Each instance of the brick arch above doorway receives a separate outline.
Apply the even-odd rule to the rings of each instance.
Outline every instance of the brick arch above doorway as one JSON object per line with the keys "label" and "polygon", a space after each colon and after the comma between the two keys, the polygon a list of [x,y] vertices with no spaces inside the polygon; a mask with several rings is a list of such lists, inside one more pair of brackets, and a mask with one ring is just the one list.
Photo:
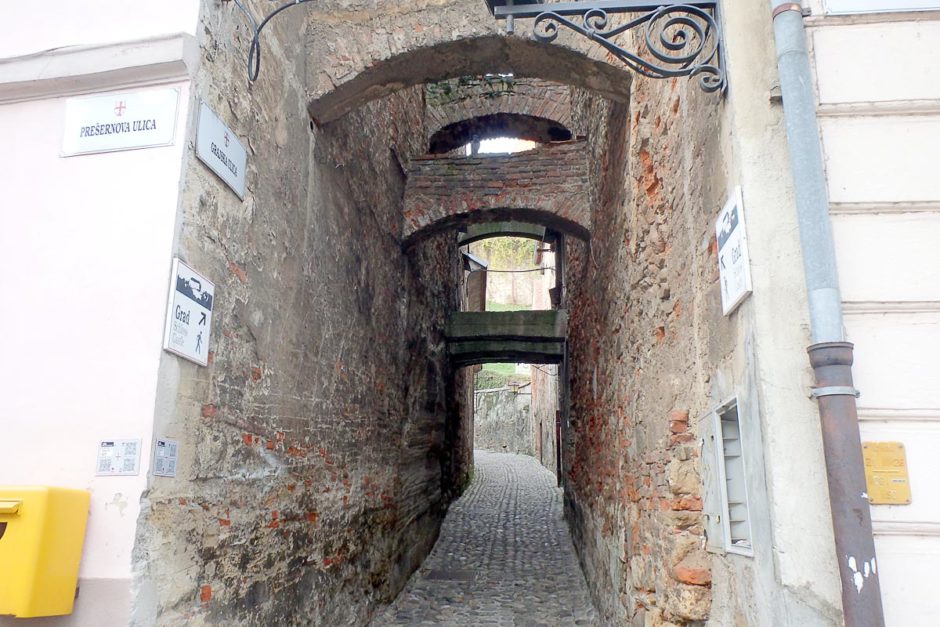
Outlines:
{"label": "brick arch above doorway", "polygon": [[537,223],[583,239],[590,238],[591,214],[589,202],[588,152],[584,140],[545,144],[533,150],[508,155],[463,157],[425,157],[417,159],[410,165],[405,193],[403,240],[407,244],[427,234],[469,223],[514,220]]}

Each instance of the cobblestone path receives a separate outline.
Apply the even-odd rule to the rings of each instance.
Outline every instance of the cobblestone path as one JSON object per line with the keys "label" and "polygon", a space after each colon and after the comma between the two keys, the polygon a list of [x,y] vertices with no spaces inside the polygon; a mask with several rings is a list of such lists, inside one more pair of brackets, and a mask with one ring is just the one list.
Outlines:
{"label": "cobblestone path", "polygon": [[464,495],[451,506],[434,549],[392,605],[373,622],[375,626],[424,625],[489,625],[530,627],[596,624],[595,612],[562,515],[562,495],[553,475],[528,456],[487,452],[476,450],[474,480]]}

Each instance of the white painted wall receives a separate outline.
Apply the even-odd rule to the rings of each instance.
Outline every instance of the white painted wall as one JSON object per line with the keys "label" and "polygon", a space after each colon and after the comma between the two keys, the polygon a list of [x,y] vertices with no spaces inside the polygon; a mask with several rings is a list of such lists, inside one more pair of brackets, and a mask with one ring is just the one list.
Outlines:
{"label": "white painted wall", "polygon": [[[0,220],[0,247],[5,257],[0,269],[0,329],[5,329],[0,367],[0,390],[3,453],[0,457],[0,482],[10,485],[43,484],[83,488],[93,493],[80,575],[81,580],[129,580],[140,495],[147,482],[156,389],[186,129],[189,106],[188,83],[177,83],[180,93],[176,138],[173,146],[64,158],[60,155],[66,99],[55,99],[0,105],[0,124],[7,149],[0,152],[0,171],[4,180]],[[99,439],[140,438],[144,447],[140,475],[132,477],[95,477],[96,450]]]}
{"label": "white painted wall", "polygon": [[0,39],[0,58],[15,57],[70,46],[89,46],[144,39],[178,33],[195,34],[200,4],[199,0],[162,0],[158,2],[150,0],[44,0],[40,2],[3,2],[4,35]]}
{"label": "white painted wall", "polygon": [[[940,603],[933,589],[933,574],[940,551],[940,439],[940,370],[935,359],[940,347],[940,189],[937,165],[940,161],[940,81],[936,61],[940,56],[940,12],[820,17],[819,0],[811,0],[816,17],[808,19],[815,62],[822,142],[825,155],[848,339],[856,344],[855,381],[862,394],[858,402],[862,441],[901,441],[906,451],[912,494],[911,505],[872,505],[872,513],[887,625],[891,627],[925,627],[936,624]],[[938,2],[854,3],[868,8],[940,6]],[[851,2],[828,1],[829,8],[851,8]]]}

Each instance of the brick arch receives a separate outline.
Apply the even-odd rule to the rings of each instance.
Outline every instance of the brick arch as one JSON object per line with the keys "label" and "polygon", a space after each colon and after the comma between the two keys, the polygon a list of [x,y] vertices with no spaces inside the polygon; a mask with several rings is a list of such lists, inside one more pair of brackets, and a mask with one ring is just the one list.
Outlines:
{"label": "brick arch", "polygon": [[327,123],[368,102],[407,87],[464,76],[480,76],[492,73],[510,73],[523,78],[538,78],[588,89],[611,99],[625,102],[629,100],[631,77],[625,69],[606,63],[603,48],[578,35],[563,33],[550,46],[531,40],[527,25],[520,24],[519,33],[511,36],[503,34],[504,25],[490,15],[483,0],[387,0],[380,5],[345,11],[313,6],[308,24],[307,68],[309,89],[309,114],[319,123]]}
{"label": "brick arch", "polygon": [[554,82],[503,75],[486,75],[461,78],[426,84],[425,89],[426,119],[429,138],[429,153],[440,153],[468,143],[475,134],[482,138],[508,135],[541,142],[569,140],[574,132],[572,117],[572,87]]}
{"label": "brick arch", "polygon": [[485,139],[500,137],[512,137],[542,143],[557,141],[566,141],[572,139],[572,132],[566,127],[550,119],[532,116],[507,113],[499,113],[462,120],[439,129],[428,139],[428,153],[433,154],[447,153],[466,145],[476,138]]}
{"label": "brick arch", "polygon": [[591,222],[588,183],[588,155],[584,139],[543,145],[536,149],[511,155],[463,157],[424,157],[414,160],[409,169],[405,193],[403,240],[408,244],[428,234],[474,222],[517,221],[541,224],[558,231],[586,239],[590,238]]}

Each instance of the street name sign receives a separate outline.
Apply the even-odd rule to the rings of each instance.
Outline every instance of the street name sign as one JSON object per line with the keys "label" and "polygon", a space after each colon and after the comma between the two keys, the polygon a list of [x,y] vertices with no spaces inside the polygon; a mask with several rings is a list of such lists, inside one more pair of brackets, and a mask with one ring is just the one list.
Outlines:
{"label": "street name sign", "polygon": [[235,133],[228,128],[205,103],[201,103],[197,133],[196,151],[197,157],[217,175],[237,194],[240,199],[244,199],[245,187],[245,171],[247,163],[247,151],[237,139]]}
{"label": "street name sign", "polygon": [[749,257],[747,245],[743,212],[743,200],[741,188],[737,187],[718,216],[716,227],[722,306],[724,315],[730,315],[734,310],[752,291]]}
{"label": "street name sign", "polygon": [[211,333],[212,311],[215,285],[177,258],[173,262],[164,341],[164,349],[203,366],[208,365],[208,350]]}
{"label": "street name sign", "polygon": [[174,140],[177,122],[179,91],[175,87],[101,96],[67,99],[65,107],[65,120],[61,155],[65,157],[172,145]]}

